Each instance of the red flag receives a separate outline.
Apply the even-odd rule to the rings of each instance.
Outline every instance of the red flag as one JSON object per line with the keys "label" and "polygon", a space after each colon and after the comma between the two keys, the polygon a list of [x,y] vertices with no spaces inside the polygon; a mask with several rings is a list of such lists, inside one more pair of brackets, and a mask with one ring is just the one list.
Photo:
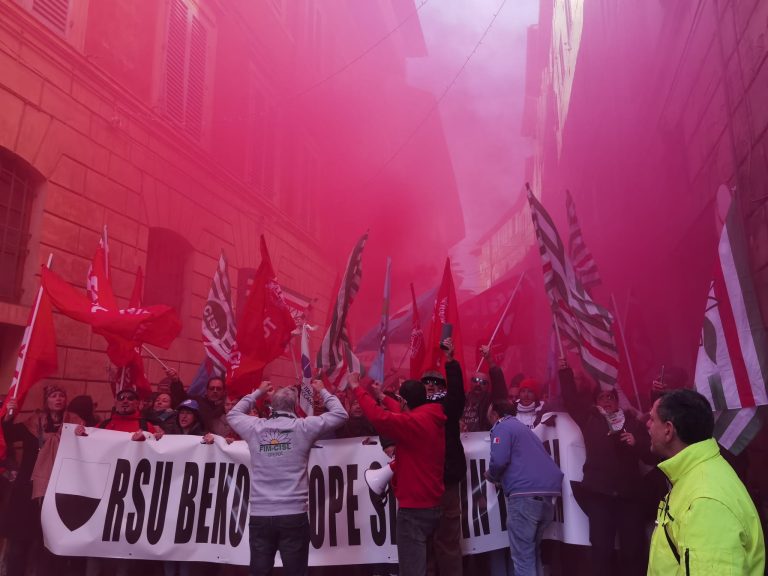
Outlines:
{"label": "red flag", "polygon": [[143,283],[143,271],[140,265],[137,269],[134,285],[129,301],[128,307],[132,309],[140,308],[142,303]]}
{"label": "red flag", "polygon": [[149,398],[152,393],[151,386],[146,376],[143,359],[140,353],[140,347],[133,347],[129,350],[127,359],[124,365],[117,370],[115,377],[112,382],[112,390],[115,395],[119,391],[125,389],[132,389],[136,391],[140,398]]}
{"label": "red flag", "polygon": [[442,281],[437,293],[430,327],[425,344],[425,356],[421,371],[432,370],[441,371],[444,361],[444,351],[439,348],[444,325],[448,324],[452,325],[452,337],[455,349],[455,358],[464,367],[461,333],[459,322],[458,307],[457,299],[450,266],[450,259],[447,258]]}
{"label": "red flag", "polygon": [[[107,354],[111,362],[116,366],[124,368],[129,367],[136,362],[136,355],[141,365],[141,375],[144,376],[143,365],[143,360],[140,355],[140,344],[125,338],[112,335],[104,334],[108,344],[107,349]],[[141,308],[141,296],[143,289],[143,273],[141,267],[138,267],[133,288],[129,302],[127,311],[134,311]],[[118,370],[118,377],[122,380],[124,379],[121,375],[122,370]],[[127,386],[118,386],[119,390]],[[146,382],[147,390],[150,383]]]}
{"label": "red flag", "polygon": [[277,281],[267,249],[263,234],[260,241],[262,261],[254,277],[251,290],[237,328],[237,343],[228,372],[228,381],[230,389],[237,394],[247,394],[260,382],[264,367],[283,353],[296,326],[295,322]]}
{"label": "red flag", "polygon": [[117,302],[111,286],[109,265],[108,262],[108,245],[106,241],[106,237],[102,236],[88,271],[86,289],[88,295],[92,303],[103,307],[112,310],[118,309]]}
{"label": "red flag", "polygon": [[409,284],[411,289],[413,310],[412,317],[412,328],[409,347],[410,369],[410,378],[418,380],[421,376],[421,371],[424,363],[425,349],[424,334],[421,327],[418,309],[413,283]]}
{"label": "red flag", "polygon": [[51,270],[43,269],[42,276],[42,283],[54,307],[67,316],[79,321],[91,325],[94,332],[101,335],[118,337],[136,343],[147,343],[167,349],[179,333],[181,326],[174,310],[170,306],[159,305],[123,310],[105,308],[91,303],[87,297],[79,293],[63,279]]}
{"label": "red flag", "polygon": [[[41,287],[38,292],[37,300],[30,313],[30,319],[26,328],[16,361],[16,366],[6,401],[0,409],[0,421],[4,418],[7,412],[7,400],[15,396],[20,409],[30,388],[38,381],[56,372],[57,366],[56,340],[51,303],[46,293]],[[0,461],[5,457],[5,441],[0,431]]]}

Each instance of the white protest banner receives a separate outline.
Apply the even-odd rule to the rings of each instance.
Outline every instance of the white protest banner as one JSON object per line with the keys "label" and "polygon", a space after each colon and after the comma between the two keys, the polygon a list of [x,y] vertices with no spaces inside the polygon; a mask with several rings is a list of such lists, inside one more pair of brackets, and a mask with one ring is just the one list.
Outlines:
{"label": "white protest banner", "polygon": [[[465,555],[485,552],[509,546],[506,528],[506,512],[505,499],[502,493],[498,493],[492,484],[480,481],[487,470],[490,448],[489,433],[481,432],[461,435],[468,467],[467,478],[462,491],[462,525],[463,535],[462,548]],[[552,427],[541,424],[532,431],[542,440],[546,450],[564,473],[562,498],[557,498],[555,504],[555,519],[543,535],[545,539],[559,540],[569,544],[589,546],[589,529],[588,520],[574,499],[570,484],[571,480],[582,481],[585,456],[585,447],[580,430],[574,421],[565,413],[556,413]],[[541,420],[548,421],[549,415],[545,414]]]}
{"label": "white protest banner", "polygon": [[[89,428],[89,437],[74,437],[73,426],[65,425],[42,511],[46,547],[60,555],[203,561],[247,565],[249,561],[248,526],[249,458],[245,442],[228,445],[219,437],[213,445],[201,445],[199,437],[167,435],[159,441],[131,442],[128,434]],[[365,470],[388,463],[379,445],[364,444],[361,438],[319,441],[311,454],[308,468],[310,536],[310,566],[397,562],[395,524],[396,503],[393,498],[383,507],[375,507],[363,477]],[[507,547],[504,500],[490,483],[483,480],[489,457],[489,433],[480,432],[461,435],[469,467],[462,492],[463,552],[469,554]],[[573,499],[568,481],[580,478],[584,455],[580,432],[568,415],[558,413],[556,425],[535,430],[565,473],[563,502],[556,506],[556,521],[545,536],[577,544],[589,543],[586,520]]]}

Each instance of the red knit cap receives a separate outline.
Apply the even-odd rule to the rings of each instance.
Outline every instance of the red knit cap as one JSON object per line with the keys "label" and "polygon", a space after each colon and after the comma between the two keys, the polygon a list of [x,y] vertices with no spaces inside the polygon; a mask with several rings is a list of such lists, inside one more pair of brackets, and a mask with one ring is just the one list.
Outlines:
{"label": "red knit cap", "polygon": [[533,392],[537,399],[540,397],[540,393],[541,385],[539,381],[533,378],[527,378],[521,381],[519,385],[519,389],[528,388]]}

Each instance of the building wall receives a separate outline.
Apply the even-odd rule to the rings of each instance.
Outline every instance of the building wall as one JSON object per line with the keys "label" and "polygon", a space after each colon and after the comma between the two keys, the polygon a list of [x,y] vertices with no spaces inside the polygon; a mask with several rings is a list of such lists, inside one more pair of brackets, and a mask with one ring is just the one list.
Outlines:
{"label": "building wall", "polygon": [[[53,253],[53,269],[78,288],[84,288],[86,273],[104,225],[108,228],[114,288],[120,303],[126,304],[138,265],[146,269],[150,228],[159,227],[178,233],[192,248],[185,270],[181,307],[182,332],[169,351],[155,351],[189,383],[203,355],[200,337],[200,316],[220,251],[224,250],[229,259],[233,286],[239,269],[259,264],[258,234],[265,233],[279,281],[290,291],[312,302],[309,320],[321,324],[325,318],[335,272],[308,227],[274,198],[260,194],[247,184],[245,159],[219,153],[219,145],[232,135],[212,129],[222,111],[236,104],[220,95],[221,84],[207,83],[203,135],[196,139],[167,119],[162,110],[163,42],[166,2],[108,2],[72,3],[90,8],[90,12],[69,13],[78,38],[53,29],[15,0],[2,0],[0,8],[0,144],[8,158],[27,163],[40,180],[32,210],[20,300],[0,303],[2,342],[2,389],[7,389],[15,354],[39,281],[39,266]],[[56,315],[60,368],[55,377],[73,395],[91,393],[103,410],[111,406],[104,338],[90,334],[89,327]],[[237,12],[222,10],[218,3],[205,3],[222,42],[208,52],[212,70],[221,71],[234,49],[225,39],[242,39],[248,30],[237,27]],[[291,379],[295,371],[291,360],[277,360],[267,371],[278,381]],[[156,361],[145,360],[151,382],[163,376]],[[30,397],[28,407],[39,405],[39,385]],[[234,143],[243,145],[248,134],[242,129]],[[286,47],[288,33],[273,41]]]}
{"label": "building wall", "polygon": [[648,377],[663,364],[684,366],[692,377],[706,295],[713,272],[719,229],[718,215],[728,204],[733,189],[745,215],[753,268],[764,319],[768,321],[768,209],[765,192],[768,178],[765,101],[768,97],[768,50],[765,40],[768,5],[757,0],[705,0],[699,3],[627,2],[606,0],[584,4],[583,33],[559,158],[544,165],[542,188],[545,202],[564,224],[564,192],[567,187],[573,192],[587,243],[594,253],[604,279],[603,303],[614,293],[629,327],[644,325],[650,349]]}
{"label": "building wall", "polygon": [[[239,272],[259,265],[258,236],[265,234],[279,282],[298,301],[309,302],[308,320],[323,326],[336,279],[355,240],[370,225],[369,259],[418,244],[419,254],[397,268],[401,280],[414,279],[421,259],[438,263],[431,272],[436,283],[446,248],[464,236],[459,200],[440,119],[432,114],[397,163],[392,157],[435,98],[406,84],[406,58],[426,55],[414,0],[377,0],[362,10],[358,2],[203,0],[50,0],[62,10],[43,15],[31,0],[0,0],[0,166],[19,166],[30,173],[36,192],[30,213],[19,295],[0,301],[0,380],[9,382],[24,325],[39,282],[39,266],[53,253],[53,269],[79,288],[84,288],[86,272],[105,224],[109,235],[114,289],[121,304],[128,300],[137,266],[148,267],[151,230],[161,228],[189,252],[180,289],[167,297],[178,303],[183,331],[170,350],[156,353],[189,382],[203,357],[200,335],[201,313],[220,251],[227,253],[233,288]],[[91,335],[89,328],[57,315],[60,381],[72,395],[88,392],[104,410],[112,404],[106,384],[108,365],[103,338]],[[359,296],[356,308],[376,301],[362,311],[378,322],[381,288]],[[294,378],[294,364],[287,358],[272,363],[267,372],[277,381]],[[439,202],[442,217],[429,228],[417,225]],[[158,363],[145,360],[151,382],[163,376]],[[369,285],[380,286],[374,264],[367,272]],[[402,205],[415,197],[414,209],[403,214]],[[388,40],[369,50],[374,39],[386,36]],[[39,385],[28,405],[39,403]],[[407,296],[407,281],[401,281],[400,292]],[[365,54],[363,65],[348,65]],[[426,159],[412,150],[429,151]]]}
{"label": "building wall", "polygon": [[[692,378],[706,296],[712,276],[722,211],[734,189],[746,218],[751,262],[764,320],[768,323],[768,107],[768,46],[766,42],[768,3],[757,0],[706,0],[696,3],[600,1],[569,4],[581,32],[575,42],[567,40],[563,1],[541,2],[539,24],[530,32],[526,93],[538,95],[526,103],[524,133],[536,137],[530,182],[566,238],[565,189],[572,191],[587,245],[593,253],[605,283],[594,292],[598,301],[607,306],[615,296],[621,319],[634,346],[633,360],[641,388],[648,385],[662,365],[684,367]],[[510,213],[480,245],[486,273],[510,259],[517,259],[518,246],[498,241],[518,215]],[[573,48],[562,70],[558,64],[562,48]]]}

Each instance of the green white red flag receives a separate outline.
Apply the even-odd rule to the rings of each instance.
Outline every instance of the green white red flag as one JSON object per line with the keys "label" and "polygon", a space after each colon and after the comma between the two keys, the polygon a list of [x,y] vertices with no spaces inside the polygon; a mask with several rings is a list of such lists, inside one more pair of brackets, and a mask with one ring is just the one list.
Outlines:
{"label": "green white red flag", "polygon": [[734,454],[741,452],[762,427],[756,407],[768,404],[768,372],[766,336],[749,267],[748,251],[738,202],[733,200],[720,239],[714,277],[709,291],[696,367],[695,380],[696,389],[708,398],[716,413],[715,436],[719,443]]}

